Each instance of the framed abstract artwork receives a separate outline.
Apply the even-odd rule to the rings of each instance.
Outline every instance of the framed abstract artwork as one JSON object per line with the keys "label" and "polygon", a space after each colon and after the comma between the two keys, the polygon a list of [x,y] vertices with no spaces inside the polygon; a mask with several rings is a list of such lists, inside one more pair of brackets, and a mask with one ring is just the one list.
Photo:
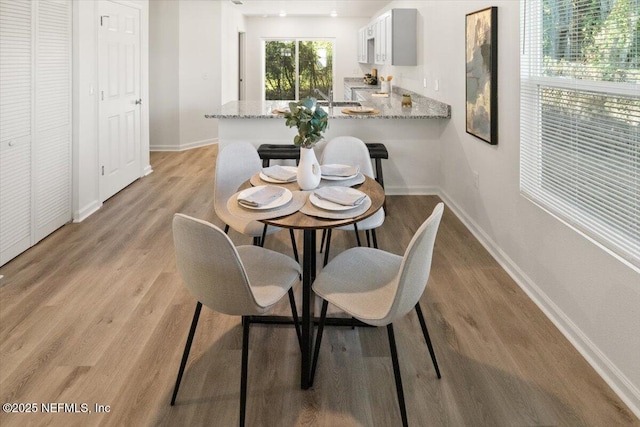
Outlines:
{"label": "framed abstract artwork", "polygon": [[498,122],[497,112],[497,79],[498,75],[497,64],[497,6],[466,14],[466,132],[481,139],[495,146],[498,142],[497,126]]}

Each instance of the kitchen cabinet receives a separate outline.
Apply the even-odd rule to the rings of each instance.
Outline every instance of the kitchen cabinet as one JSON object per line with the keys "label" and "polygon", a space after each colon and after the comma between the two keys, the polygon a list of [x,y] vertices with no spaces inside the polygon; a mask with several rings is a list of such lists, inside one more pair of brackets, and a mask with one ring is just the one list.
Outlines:
{"label": "kitchen cabinet", "polygon": [[373,49],[374,37],[374,27],[371,25],[361,28],[358,32],[358,40],[357,59],[359,63],[370,64],[374,62],[374,53]]}
{"label": "kitchen cabinet", "polygon": [[373,63],[377,65],[417,65],[417,9],[392,9],[379,17],[362,29],[358,36],[358,62],[363,63]]}

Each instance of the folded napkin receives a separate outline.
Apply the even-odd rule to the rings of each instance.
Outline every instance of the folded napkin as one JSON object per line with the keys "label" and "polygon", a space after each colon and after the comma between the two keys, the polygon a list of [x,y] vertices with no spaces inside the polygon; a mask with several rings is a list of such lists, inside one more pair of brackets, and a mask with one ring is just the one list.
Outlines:
{"label": "folded napkin", "polygon": [[355,175],[359,172],[359,166],[353,166],[334,164],[326,164],[321,166],[321,174],[325,176],[330,176],[347,177]]}
{"label": "folded napkin", "polygon": [[281,181],[288,182],[292,182],[296,180],[297,171],[293,170],[289,170],[279,165],[275,165],[262,169],[262,173],[267,176],[274,179]]}
{"label": "folded napkin", "polygon": [[358,206],[363,202],[366,196],[363,192],[348,191],[352,189],[347,187],[331,186],[320,188],[314,191],[316,197],[338,204],[346,206]]}
{"label": "folded napkin", "polygon": [[248,195],[244,197],[238,197],[238,203],[241,205],[251,207],[260,207],[268,204],[280,197],[285,192],[285,188],[274,186],[265,186],[265,187]]}

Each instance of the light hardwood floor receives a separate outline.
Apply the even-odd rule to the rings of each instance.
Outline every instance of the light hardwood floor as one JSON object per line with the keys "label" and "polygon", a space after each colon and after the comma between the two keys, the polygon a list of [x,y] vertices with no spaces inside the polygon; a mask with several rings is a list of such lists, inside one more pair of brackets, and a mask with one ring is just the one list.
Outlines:
{"label": "light hardwood floor", "polygon": [[[221,315],[204,308],[175,408],[168,405],[195,302],[182,285],[175,268],[170,224],[174,212],[181,212],[220,224],[214,213],[212,199],[216,146],[177,153],[152,153],[153,174],[136,182],[106,202],[102,209],[80,224],[69,224],[0,269],[5,277],[0,284],[0,401],[5,402],[33,403],[58,402],[110,405],[110,413],[0,414],[2,427],[34,425],[71,426],[161,426],[238,425],[241,334],[240,318]],[[560,425],[571,426],[640,425],[631,412],[451,212],[446,210],[436,243],[431,279],[421,301],[443,376],[437,380],[414,311],[395,325],[410,424],[416,426],[505,426]],[[247,419],[250,426],[396,426],[400,423],[385,328],[326,328],[314,390],[299,390],[299,352],[293,328],[256,325],[251,330]],[[389,215],[378,234],[381,249],[401,254],[419,225],[440,199],[426,196],[388,197]],[[267,247],[290,254],[288,232],[268,237]],[[352,234],[336,232],[331,246],[333,255],[354,243]],[[250,244],[250,240],[231,232],[235,244]],[[288,306],[284,301],[276,310],[286,315]]]}

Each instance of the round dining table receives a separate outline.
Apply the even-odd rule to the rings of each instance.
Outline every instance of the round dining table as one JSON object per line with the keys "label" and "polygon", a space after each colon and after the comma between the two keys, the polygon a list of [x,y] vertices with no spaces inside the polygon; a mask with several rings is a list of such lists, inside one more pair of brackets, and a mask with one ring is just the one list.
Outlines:
{"label": "round dining table", "polygon": [[[283,228],[303,230],[302,295],[301,340],[301,388],[307,390],[310,386],[310,378],[311,362],[313,351],[313,345],[312,341],[313,331],[312,310],[313,304],[311,287],[316,276],[316,230],[330,229],[358,222],[374,214],[383,206],[385,199],[384,190],[378,182],[371,178],[365,176],[363,183],[353,187],[363,192],[371,199],[371,206],[363,213],[351,218],[331,219],[308,215],[299,211],[283,217],[260,220],[266,224]],[[352,319],[337,319],[332,323],[335,325],[348,324],[339,320],[346,320],[353,324]],[[282,186],[292,189],[297,187],[297,183],[290,183]],[[327,325],[333,324],[328,320]]]}

